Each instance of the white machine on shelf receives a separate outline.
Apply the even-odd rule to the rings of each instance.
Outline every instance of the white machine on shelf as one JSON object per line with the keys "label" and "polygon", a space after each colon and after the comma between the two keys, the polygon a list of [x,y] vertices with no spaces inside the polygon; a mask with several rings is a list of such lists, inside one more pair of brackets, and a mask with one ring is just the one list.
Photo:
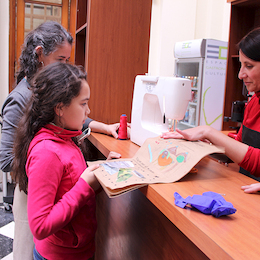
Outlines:
{"label": "white machine on shelf", "polygon": [[139,75],[136,76],[134,90],[132,106],[131,127],[131,141],[141,146],[147,138],[155,137],[169,130],[172,126],[171,122],[176,122],[176,120],[182,120],[185,114],[189,102],[191,98],[191,81],[183,78],[169,77],[160,77]]}

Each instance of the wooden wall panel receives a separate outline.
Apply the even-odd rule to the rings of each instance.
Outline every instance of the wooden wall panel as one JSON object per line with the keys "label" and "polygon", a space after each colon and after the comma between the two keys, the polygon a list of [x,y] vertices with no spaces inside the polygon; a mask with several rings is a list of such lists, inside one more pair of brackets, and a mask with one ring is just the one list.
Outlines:
{"label": "wooden wall panel", "polygon": [[136,190],[110,200],[104,192],[97,195],[97,212],[98,228],[96,238],[96,249],[95,260],[120,260],[127,259],[132,260],[136,259],[145,260],[191,260],[189,259],[198,260],[208,259],[208,257],[199,249],[148,200],[139,190]]}
{"label": "wooden wall panel", "polygon": [[25,6],[25,2],[20,0],[18,1],[17,2],[17,12],[16,17],[17,15],[16,22],[16,43],[16,60],[18,63],[18,68],[19,66],[19,58],[21,53],[22,47],[24,40],[24,26],[25,12],[24,14]]}
{"label": "wooden wall panel", "polygon": [[74,40],[74,42],[72,46],[72,50],[70,60],[73,63],[75,63],[75,48],[76,30],[76,25],[77,5],[76,0],[71,0],[70,5],[70,12],[69,27],[69,31],[72,36]]}
{"label": "wooden wall panel", "polygon": [[148,72],[148,63],[151,11],[151,1],[135,0],[128,1],[114,0],[107,1],[101,0],[91,1],[90,8],[90,14],[88,18],[87,25],[88,30],[87,37],[87,53],[86,68],[88,75],[88,80],[91,90],[90,107],[91,111],[90,118],[107,123],[119,122],[120,115],[124,113],[128,115],[128,121],[130,121],[133,90],[135,76],[139,74],[144,74]]}

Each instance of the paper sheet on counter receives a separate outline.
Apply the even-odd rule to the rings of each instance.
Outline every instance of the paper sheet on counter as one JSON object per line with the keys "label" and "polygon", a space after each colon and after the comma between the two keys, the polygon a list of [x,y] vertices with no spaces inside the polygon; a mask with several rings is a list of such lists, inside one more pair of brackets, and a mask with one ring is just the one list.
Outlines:
{"label": "paper sheet on counter", "polygon": [[190,141],[178,139],[163,139],[159,137],[154,138],[148,138],[143,145],[142,145],[133,158],[125,159],[102,160],[93,162],[88,162],[89,165],[94,164],[100,164],[100,167],[93,172],[109,197],[117,196],[124,193],[144,186],[149,184],[174,182],[179,180],[183,177],[205,156],[214,153],[224,153],[224,149],[211,144],[199,141]]}

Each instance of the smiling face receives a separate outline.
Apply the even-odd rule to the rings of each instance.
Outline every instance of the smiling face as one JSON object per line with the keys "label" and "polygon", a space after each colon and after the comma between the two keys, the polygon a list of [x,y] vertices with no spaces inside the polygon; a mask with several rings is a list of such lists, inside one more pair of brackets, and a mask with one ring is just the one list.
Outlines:
{"label": "smiling face", "polygon": [[82,80],[81,87],[81,89],[79,95],[72,99],[71,103],[67,106],[61,105],[57,108],[56,109],[56,113],[57,115],[55,120],[55,124],[63,128],[70,130],[81,130],[85,121],[87,118],[90,112],[89,105],[88,107],[88,103],[90,96],[90,89],[88,83],[84,80]]}
{"label": "smiling face", "polygon": [[256,61],[253,60],[244,55],[242,51],[240,49],[239,54],[239,59],[241,63],[241,67],[238,75],[239,79],[243,80],[244,83],[246,87],[249,92],[256,92],[260,91],[260,62]]}

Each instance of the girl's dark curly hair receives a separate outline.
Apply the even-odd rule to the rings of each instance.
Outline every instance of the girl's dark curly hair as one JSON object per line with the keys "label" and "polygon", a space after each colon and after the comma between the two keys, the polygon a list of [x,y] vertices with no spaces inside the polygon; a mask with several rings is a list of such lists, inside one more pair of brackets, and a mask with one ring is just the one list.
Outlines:
{"label": "girl's dark curly hair", "polygon": [[63,26],[56,22],[52,21],[49,21],[42,24],[28,34],[25,39],[22,49],[22,52],[19,59],[20,67],[17,78],[17,85],[26,75],[28,82],[32,78],[37,71],[40,65],[37,54],[35,48],[38,46],[42,46],[43,54],[47,56],[54,51],[66,41],[72,46],[73,40],[72,36],[63,28]]}
{"label": "girl's dark curly hair", "polygon": [[257,28],[256,28],[251,31],[245,36],[242,39],[238,44],[238,47],[244,54],[246,56],[252,60],[256,61],[260,61],[260,27],[259,27]]}
{"label": "girl's dark curly hair", "polygon": [[86,74],[80,67],[68,64],[61,63],[57,63],[51,64],[41,69],[35,76],[32,81],[32,96],[27,106],[24,114],[20,121],[16,134],[14,145],[14,151],[13,172],[15,180],[19,183],[20,189],[26,192],[27,188],[28,180],[26,173],[25,167],[27,159],[27,154],[30,142],[38,131],[47,124],[53,122],[55,117],[55,107],[61,103],[66,106],[69,106],[73,98],[77,97],[80,93],[82,80],[86,80]]}

